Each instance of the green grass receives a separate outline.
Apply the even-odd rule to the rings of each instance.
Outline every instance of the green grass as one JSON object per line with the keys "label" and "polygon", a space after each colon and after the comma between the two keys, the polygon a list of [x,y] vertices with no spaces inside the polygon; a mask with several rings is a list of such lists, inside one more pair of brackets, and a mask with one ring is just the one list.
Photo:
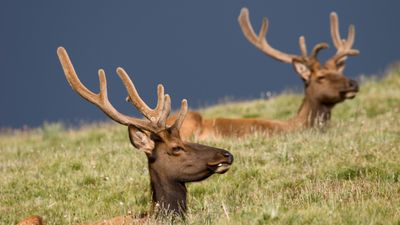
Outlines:
{"label": "green grass", "polygon": [[[235,161],[230,171],[223,175],[215,175],[203,182],[190,184],[188,204],[190,209],[186,223],[191,224],[400,224],[400,71],[395,69],[382,78],[369,78],[364,81],[359,94],[356,98],[339,105],[334,109],[333,118],[328,128],[323,130],[311,130],[265,138],[256,134],[242,140],[233,139],[213,140],[202,142],[210,145],[228,149],[235,155]],[[35,214],[43,216],[47,224],[70,224],[100,220],[123,214],[145,212],[150,208],[149,180],[145,155],[132,147],[129,142],[126,128],[112,123],[86,125],[79,129],[69,129],[57,124],[45,124],[42,128],[28,131],[8,130],[0,134],[0,224],[14,224],[28,215]],[[245,117],[286,118],[293,116],[301,102],[301,94],[285,93],[268,100],[256,100],[247,102],[227,103],[201,110],[207,117]],[[150,224],[158,223],[153,219]]]}

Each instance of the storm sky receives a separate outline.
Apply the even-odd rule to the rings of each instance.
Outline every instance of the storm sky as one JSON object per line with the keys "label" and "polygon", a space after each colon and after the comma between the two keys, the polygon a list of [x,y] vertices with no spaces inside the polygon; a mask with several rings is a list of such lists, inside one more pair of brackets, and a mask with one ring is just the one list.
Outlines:
{"label": "storm sky", "polygon": [[[342,36],[346,36],[348,27],[352,22],[356,28],[356,41],[354,47],[360,50],[361,55],[347,59],[346,76],[357,78],[361,75],[381,75],[387,66],[397,61],[400,55],[400,1],[367,1],[363,0],[339,1],[286,0],[282,1],[240,1],[236,0],[168,1],[71,0],[67,1],[43,0],[27,1],[9,0],[0,2],[0,127],[40,126],[44,121],[53,122],[79,123],[85,121],[107,120],[106,116],[97,108],[84,100],[72,91],[65,78],[56,54],[57,46],[64,46],[68,51],[80,78],[92,90],[98,92],[97,70],[104,67],[108,80],[108,91],[111,102],[123,113],[138,115],[135,109],[125,101],[126,91],[114,70],[119,66],[126,68],[144,100],[153,106],[156,98],[156,84],[162,83],[172,98],[173,107],[177,108],[182,98],[187,98],[191,108],[198,108],[214,104],[227,98],[237,100],[258,98],[266,91],[278,93],[286,89],[302,91],[302,83],[290,65],[276,61],[260,52],[245,39],[238,25],[237,18],[242,7],[249,7],[252,24],[258,30],[263,16],[269,17],[270,25],[267,37],[272,46],[284,52],[299,54],[298,37],[304,34],[309,48],[320,42],[332,43],[329,31],[329,12],[338,12]],[[319,55],[323,60],[335,53],[333,46]]]}

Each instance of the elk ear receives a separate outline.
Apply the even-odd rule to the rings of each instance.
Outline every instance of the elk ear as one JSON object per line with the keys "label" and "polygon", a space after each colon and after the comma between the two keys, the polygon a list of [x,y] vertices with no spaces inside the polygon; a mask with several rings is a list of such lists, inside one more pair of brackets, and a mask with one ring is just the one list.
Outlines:
{"label": "elk ear", "polygon": [[301,77],[303,80],[308,81],[309,81],[311,74],[311,72],[309,68],[304,62],[294,58],[292,63],[295,70]]}
{"label": "elk ear", "polygon": [[155,148],[155,144],[153,140],[150,138],[149,134],[146,133],[140,130],[133,126],[129,126],[128,129],[129,133],[129,137],[131,142],[134,147],[146,153],[146,155],[151,155],[154,148]]}

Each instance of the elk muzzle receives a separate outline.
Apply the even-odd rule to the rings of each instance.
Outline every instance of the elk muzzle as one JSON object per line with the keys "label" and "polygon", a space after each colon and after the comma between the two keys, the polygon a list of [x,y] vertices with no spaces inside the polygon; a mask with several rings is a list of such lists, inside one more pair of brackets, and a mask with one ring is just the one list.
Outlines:
{"label": "elk muzzle", "polygon": [[349,87],[345,92],[345,94],[344,92],[346,98],[349,99],[353,99],[356,95],[359,90],[359,86],[357,81],[350,79],[348,84],[349,86]]}
{"label": "elk muzzle", "polygon": [[218,154],[220,159],[214,162],[211,162],[207,164],[208,168],[214,172],[220,174],[222,174],[228,171],[230,167],[233,162],[233,156],[230,152],[223,150],[221,150]]}

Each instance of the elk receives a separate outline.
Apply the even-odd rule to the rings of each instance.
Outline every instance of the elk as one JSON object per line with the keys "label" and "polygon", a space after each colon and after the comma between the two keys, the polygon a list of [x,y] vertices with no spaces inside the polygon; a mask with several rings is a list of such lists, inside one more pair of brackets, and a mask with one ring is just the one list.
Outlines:
{"label": "elk", "polygon": [[332,108],[337,104],[345,100],[354,98],[359,89],[358,84],[355,80],[348,79],[343,74],[347,57],[358,55],[359,51],[352,48],[355,37],[355,30],[354,25],[350,25],[348,33],[347,39],[342,39],[339,32],[339,25],[337,13],[333,12],[330,15],[330,30],[333,43],[337,50],[335,55],[330,58],[323,64],[318,60],[317,56],[320,50],[327,48],[329,44],[323,43],[316,44],[310,54],[308,54],[304,36],[299,37],[299,42],[301,55],[288,54],[280,51],[270,46],[266,38],[268,27],[268,22],[267,17],[263,19],[260,31],[258,36],[254,31],[249,18],[249,12],[247,8],[242,8],[238,20],[240,26],[245,38],[257,48],[267,55],[282,62],[292,64],[294,69],[300,76],[304,84],[305,96],[296,116],[286,121],[258,119],[230,119],[224,118],[206,119],[196,112],[189,112],[182,126],[181,133],[184,138],[188,138],[195,136],[201,139],[220,136],[231,137],[240,137],[256,131],[264,133],[268,135],[279,132],[286,132],[302,128],[313,127],[323,125],[330,120]]}
{"label": "elk", "polygon": [[[148,163],[152,196],[152,208],[149,214],[160,214],[184,217],[187,208],[186,201],[187,189],[185,183],[204,180],[215,173],[222,174],[228,171],[233,161],[233,155],[225,150],[195,143],[186,142],[182,140],[179,131],[187,113],[188,106],[186,99],[182,100],[181,108],[172,125],[166,124],[171,108],[170,96],[164,93],[164,86],[159,83],[157,91],[158,102],[154,109],[150,108],[140,97],[133,83],[123,68],[117,68],[117,72],[127,91],[130,101],[139,112],[143,115],[144,119],[137,118],[122,114],[115,109],[108,99],[106,78],[104,70],[100,69],[98,73],[100,84],[100,92],[97,94],[91,91],[81,83],[66,51],[63,47],[59,47],[57,53],[65,74],[66,78],[72,89],[85,99],[98,107],[109,117],[116,122],[128,127],[129,138],[132,145],[146,154]],[[136,222],[134,216],[121,216],[107,220],[94,224],[130,224]],[[21,222],[20,224],[42,224],[42,219],[36,215]]]}

